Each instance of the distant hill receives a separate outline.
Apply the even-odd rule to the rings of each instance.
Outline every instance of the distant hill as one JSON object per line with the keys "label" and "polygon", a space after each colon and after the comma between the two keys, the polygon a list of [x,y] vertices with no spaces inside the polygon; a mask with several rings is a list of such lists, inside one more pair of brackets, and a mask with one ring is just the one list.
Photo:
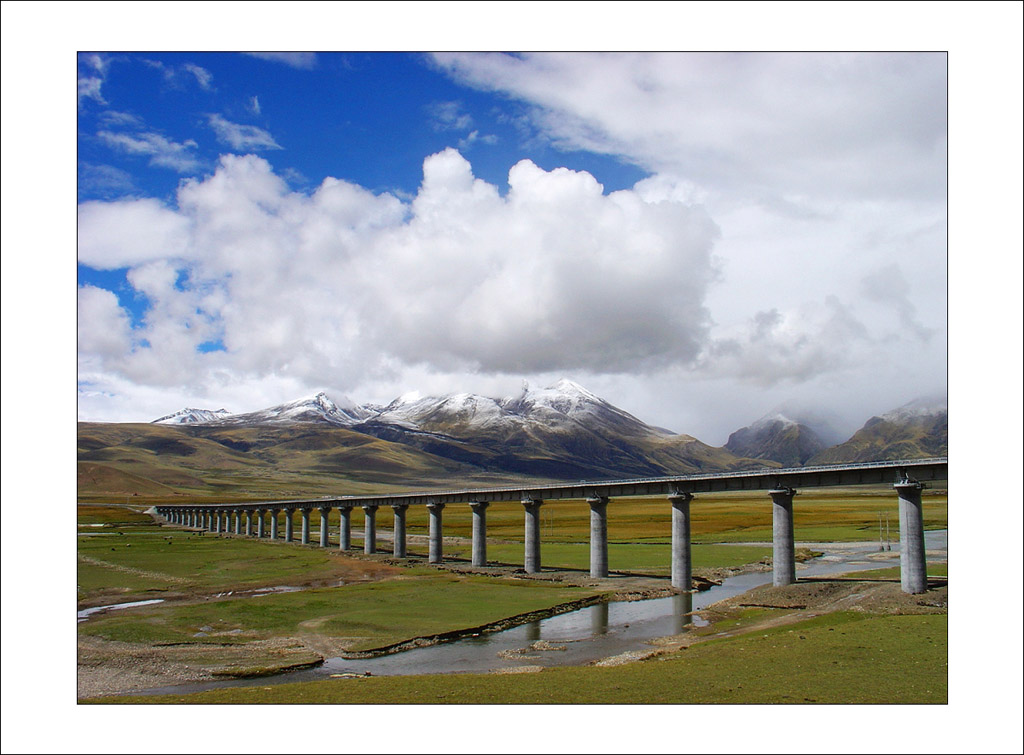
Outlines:
{"label": "distant hill", "polygon": [[382,409],[376,416],[353,429],[492,470],[563,479],[589,479],[693,473],[701,471],[723,471],[761,466],[761,462],[739,458],[727,450],[710,447],[689,436],[672,434],[646,424],[569,380],[562,380],[542,390],[525,387],[519,395],[498,400],[467,393],[437,397],[401,397]]}
{"label": "distant hill", "polygon": [[710,446],[693,437],[648,425],[568,379],[545,388],[524,387],[518,395],[497,399],[466,393],[426,397],[408,393],[385,406],[356,404],[347,398],[335,401],[323,393],[265,409],[238,414],[222,410],[186,409],[147,424],[79,423],[79,494],[305,497],[447,487],[452,484],[495,485],[515,480],[595,480],[934,456],[946,455],[946,402],[917,402],[871,420],[847,442],[828,448],[820,430],[777,411],[732,434],[724,448]]}
{"label": "distant hill", "polygon": [[846,442],[821,451],[808,460],[808,464],[823,464],[919,458],[947,456],[948,450],[948,419],[945,399],[916,401],[878,417],[873,417]]}
{"label": "distant hill", "polygon": [[189,408],[146,425],[79,423],[80,493],[131,492],[195,494],[309,495],[353,493],[388,487],[415,488],[446,487],[455,479],[462,483],[499,484],[512,479],[592,480],[734,470],[778,464],[739,457],[726,449],[709,446],[688,435],[677,435],[648,425],[566,379],[544,389],[525,387],[518,395],[497,399],[464,393],[437,397],[403,396],[384,406],[358,405],[347,399],[335,402],[324,393],[258,411],[239,414]]}
{"label": "distant hill", "polygon": [[741,429],[731,434],[724,447],[736,455],[779,462],[783,467],[797,467],[806,463],[810,458],[826,449],[827,444],[812,427],[778,413],[763,417],[752,425]]}
{"label": "distant hill", "polygon": [[78,496],[115,494],[212,496],[295,497],[367,493],[381,490],[429,487],[438,481],[456,478],[496,485],[499,480],[480,474],[480,469],[342,428],[315,424],[236,426],[78,423]]}

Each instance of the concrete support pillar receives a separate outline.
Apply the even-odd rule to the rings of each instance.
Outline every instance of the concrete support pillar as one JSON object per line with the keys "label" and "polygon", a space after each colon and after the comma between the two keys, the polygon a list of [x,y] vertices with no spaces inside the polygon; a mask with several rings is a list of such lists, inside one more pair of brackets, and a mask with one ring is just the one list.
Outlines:
{"label": "concrete support pillar", "polygon": [[339,543],[339,549],[343,551],[351,549],[351,518],[352,506],[339,507],[340,524]]}
{"label": "concrete support pillar", "polygon": [[311,509],[307,508],[303,508],[301,511],[301,544],[308,544],[310,537],[310,519]]}
{"label": "concrete support pillar", "polygon": [[284,536],[285,542],[293,542],[293,530],[294,521],[293,523],[294,508],[284,508],[285,520],[284,519],[285,526],[285,532]]}
{"label": "concrete support pillar", "polygon": [[392,507],[394,513],[393,544],[393,556],[403,558],[407,557],[406,518],[408,504],[393,504]]}
{"label": "concrete support pillar", "polygon": [[276,540],[278,536],[278,514],[280,510],[275,508],[270,508],[270,532],[269,536],[271,540]]}
{"label": "concrete support pillar", "polygon": [[245,535],[251,537],[252,535],[253,511],[248,509],[245,512]]}
{"label": "concrete support pillar", "polygon": [[590,518],[590,576],[597,578],[608,577],[607,507],[610,498],[599,496],[586,499],[591,511]]}
{"label": "concrete support pillar", "polygon": [[235,527],[234,532],[237,536],[242,534],[242,511],[237,508],[234,512],[235,522]]}
{"label": "concrete support pillar", "polygon": [[375,518],[378,506],[376,505],[364,505],[363,508],[365,514],[364,525],[364,554],[372,554],[376,552],[376,527]]}
{"label": "concrete support pillar", "polygon": [[257,509],[257,538],[264,538],[265,520],[265,509]]}
{"label": "concrete support pillar", "polygon": [[898,497],[899,513],[901,585],[903,592],[913,594],[921,593],[927,591],[927,571],[923,523],[922,494],[923,484],[908,479],[894,485]]}
{"label": "concrete support pillar", "polygon": [[487,562],[486,541],[486,510],[489,505],[489,502],[470,502],[472,513],[472,567],[485,567]]}
{"label": "concrete support pillar", "polygon": [[796,492],[793,488],[781,487],[769,491],[773,504],[773,585],[778,586],[788,585],[795,582],[795,557],[793,511],[793,498]]}
{"label": "concrete support pillar", "polygon": [[690,505],[693,495],[688,492],[680,492],[669,496],[669,500],[672,507],[671,564],[671,583],[672,587],[679,590],[688,591],[692,589],[691,527]]}
{"label": "concrete support pillar", "polygon": [[525,523],[524,568],[527,573],[539,573],[541,569],[540,534],[540,511],[543,501],[535,499],[524,498],[520,501],[524,507],[525,515]]}
{"label": "concrete support pillar", "polygon": [[320,546],[325,548],[329,546],[329,515],[332,507],[327,506],[325,507],[319,507],[320,517]]}
{"label": "concrete support pillar", "polygon": [[205,529],[208,531],[213,531],[214,524],[213,521],[213,510],[207,510],[205,513]]}
{"label": "concrete support pillar", "polygon": [[444,508],[444,504],[438,503],[429,503],[427,507],[429,515],[428,544],[428,563],[441,563],[443,555],[442,513]]}

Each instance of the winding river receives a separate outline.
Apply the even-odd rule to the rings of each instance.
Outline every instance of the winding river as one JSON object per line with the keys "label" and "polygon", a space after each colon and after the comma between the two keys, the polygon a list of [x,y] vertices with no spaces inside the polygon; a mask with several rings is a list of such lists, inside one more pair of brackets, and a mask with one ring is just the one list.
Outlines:
{"label": "winding river", "polygon": [[[369,659],[330,658],[315,668],[256,678],[196,683],[146,690],[140,694],[179,694],[228,687],[289,683],[341,676],[372,676],[488,672],[531,666],[551,667],[581,665],[626,653],[640,653],[651,650],[649,641],[683,632],[689,625],[702,626],[708,624],[698,613],[703,608],[772,581],[771,571],[745,574],[727,579],[707,591],[648,600],[605,603],[499,631]],[[801,547],[822,551],[823,555],[798,566],[798,578],[882,568],[899,564],[894,558],[878,559],[878,543],[799,543]],[[925,532],[929,560],[945,561],[947,546],[947,530]]]}

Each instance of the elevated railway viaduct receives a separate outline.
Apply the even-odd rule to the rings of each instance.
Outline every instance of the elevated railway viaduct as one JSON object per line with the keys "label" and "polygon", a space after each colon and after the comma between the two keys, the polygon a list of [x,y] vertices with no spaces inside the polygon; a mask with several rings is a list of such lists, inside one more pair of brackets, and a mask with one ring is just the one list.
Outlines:
{"label": "elevated railway viaduct", "polygon": [[[527,574],[541,571],[540,507],[550,501],[586,499],[590,507],[590,574],[594,577],[608,577],[607,505],[615,497],[665,497],[671,508],[671,585],[681,591],[692,589],[691,534],[690,506],[695,496],[733,491],[765,491],[771,502],[773,514],[773,584],[786,585],[796,581],[793,510],[797,490],[822,487],[892,484],[899,504],[901,586],[907,594],[926,591],[927,579],[921,492],[928,482],[947,480],[947,458],[922,459],[619,480],[502,487],[244,503],[158,505],[155,512],[172,524],[221,532],[278,539],[278,513],[285,512],[284,541],[293,541],[293,512],[301,511],[301,543],[309,543],[311,511],[318,510],[320,517],[320,546],[329,547],[328,514],[337,507],[341,518],[339,545],[343,551],[351,548],[351,512],[358,507],[364,511],[364,553],[376,553],[376,512],[380,506],[390,506],[394,512],[393,554],[400,558],[406,557],[406,513],[410,506],[425,506],[429,512],[429,562],[438,564],[442,559],[442,511],[447,504],[468,504],[473,511],[472,563],[476,568],[486,566],[486,509],[491,502],[520,501],[524,508],[524,566]],[[265,524],[269,513],[269,534]]]}

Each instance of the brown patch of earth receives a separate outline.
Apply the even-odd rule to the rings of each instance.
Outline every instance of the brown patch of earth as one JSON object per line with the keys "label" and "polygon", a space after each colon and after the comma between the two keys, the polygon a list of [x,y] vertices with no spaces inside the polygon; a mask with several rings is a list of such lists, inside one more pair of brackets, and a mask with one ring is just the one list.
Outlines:
{"label": "brown patch of earth", "polygon": [[261,640],[246,643],[243,662],[237,648],[230,645],[185,644],[170,646],[150,646],[110,641],[81,635],[78,639],[78,698],[94,697],[135,692],[143,690],[192,682],[208,681],[219,678],[236,678],[258,676],[317,665],[323,661],[323,656],[289,638]]}

